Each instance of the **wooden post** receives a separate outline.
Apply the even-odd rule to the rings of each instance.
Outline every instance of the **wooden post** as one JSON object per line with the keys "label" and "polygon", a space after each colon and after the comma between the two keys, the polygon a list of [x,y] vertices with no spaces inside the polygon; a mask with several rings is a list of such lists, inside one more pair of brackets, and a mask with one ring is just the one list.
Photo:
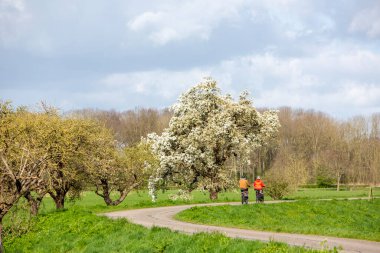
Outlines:
{"label": "wooden post", "polygon": [[370,187],[368,200],[371,201],[374,199],[373,193],[373,189],[371,185]]}

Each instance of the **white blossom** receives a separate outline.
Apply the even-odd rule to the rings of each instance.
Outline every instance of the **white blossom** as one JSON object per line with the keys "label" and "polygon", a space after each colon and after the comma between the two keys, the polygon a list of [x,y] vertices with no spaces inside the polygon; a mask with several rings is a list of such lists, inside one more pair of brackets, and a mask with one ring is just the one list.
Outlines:
{"label": "white blossom", "polygon": [[198,187],[211,192],[216,192],[231,187],[234,183],[229,170],[225,164],[228,159],[234,155],[244,158],[248,161],[249,154],[252,150],[265,144],[278,130],[280,126],[276,111],[268,111],[261,114],[253,107],[246,91],[242,93],[238,102],[233,101],[230,95],[223,96],[215,81],[211,79],[207,79],[185,93],[181,95],[177,103],[172,106],[173,116],[168,127],[161,135],[153,134],[148,135],[148,139],[151,143],[153,151],[160,160],[160,165],[154,176],[149,180],[149,192],[154,200],[156,196],[157,184],[162,180],[169,180],[177,184],[184,192],[188,192]]}

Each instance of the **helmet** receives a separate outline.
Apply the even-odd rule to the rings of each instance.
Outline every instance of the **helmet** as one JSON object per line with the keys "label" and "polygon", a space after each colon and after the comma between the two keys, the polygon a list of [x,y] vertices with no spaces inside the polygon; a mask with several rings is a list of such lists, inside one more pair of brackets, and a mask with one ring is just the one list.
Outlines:
{"label": "helmet", "polygon": [[260,176],[257,176],[257,179],[261,179]]}

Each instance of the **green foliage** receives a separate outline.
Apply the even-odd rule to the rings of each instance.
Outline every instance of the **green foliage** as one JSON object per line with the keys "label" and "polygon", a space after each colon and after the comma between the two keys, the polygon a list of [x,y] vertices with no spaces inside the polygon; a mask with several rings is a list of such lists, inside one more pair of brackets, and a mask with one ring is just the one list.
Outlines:
{"label": "green foliage", "polygon": [[265,193],[275,200],[281,199],[285,196],[295,191],[296,189],[295,185],[292,185],[291,181],[285,176],[276,171],[271,170],[273,171],[268,172],[266,177],[267,179],[267,186],[265,189]]}
{"label": "green foliage", "polygon": [[321,188],[329,188],[334,187],[335,180],[332,178],[328,176],[321,174],[317,176],[316,181],[318,187]]}
{"label": "green foliage", "polygon": [[380,241],[380,199],[376,199],[371,202],[364,200],[358,200],[310,201],[304,201],[271,205],[218,206],[216,207],[195,207],[177,214],[177,218],[194,223],[198,223],[258,230],[307,234],[315,234]]}
{"label": "green foliage", "polygon": [[272,180],[270,185],[265,191],[269,196],[276,200],[283,199],[285,195],[286,195],[291,192],[289,188],[289,186],[288,182],[279,180]]}
{"label": "green foliage", "polygon": [[14,237],[5,241],[5,249],[9,252],[265,252],[269,253],[274,252],[329,252],[327,251],[319,251],[296,247],[291,247],[285,244],[272,242],[266,243],[254,241],[247,241],[239,239],[232,239],[217,233],[200,233],[191,236],[168,230],[168,229],[155,227],[151,229],[147,229],[141,226],[132,224],[123,219],[113,220],[103,217],[98,216],[90,212],[80,208],[76,208],[71,210],[54,212],[47,214],[38,216],[35,220],[35,225],[30,233],[19,237]]}
{"label": "green foliage", "polygon": [[29,207],[26,201],[27,200],[22,199],[19,201],[11,208],[7,214],[7,218],[8,222],[12,225],[5,226],[4,229],[4,237],[9,238],[16,238],[30,231],[31,227],[33,227],[34,223],[34,220],[33,220],[29,211]]}

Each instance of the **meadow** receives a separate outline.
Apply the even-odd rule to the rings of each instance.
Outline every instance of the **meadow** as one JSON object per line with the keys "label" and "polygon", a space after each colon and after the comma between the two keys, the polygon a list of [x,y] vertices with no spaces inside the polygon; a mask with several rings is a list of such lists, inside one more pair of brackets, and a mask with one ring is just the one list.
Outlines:
{"label": "meadow", "polygon": [[288,203],[282,203],[267,205],[260,204],[256,205],[231,206],[201,207],[194,207],[177,214],[176,218],[188,222],[228,227],[233,227],[246,229],[293,233],[322,235],[380,241],[380,199],[376,199],[372,201],[364,200],[336,200],[328,201],[324,200],[300,201]]}
{"label": "meadow", "polygon": [[[187,204],[192,203],[206,203],[210,202],[208,194],[200,191],[193,192],[193,199],[189,201],[176,201],[170,200],[169,195],[176,191],[167,191],[159,194],[157,203],[152,203],[146,191],[137,191],[132,193],[117,207],[107,207],[102,199],[92,192],[83,192],[81,199],[74,202],[68,200],[63,211],[56,211],[53,201],[48,197],[43,200],[39,216],[30,219],[27,211],[19,207],[27,205],[23,201],[4,220],[4,240],[6,252],[256,252],[334,252],[334,249],[318,251],[296,247],[291,247],[285,244],[273,242],[267,243],[228,238],[220,234],[205,234],[187,235],[160,228],[149,229],[130,223],[126,219],[113,220],[97,215],[101,213],[117,210]],[[286,198],[289,199],[311,200],[323,198],[333,198],[366,197],[369,189],[359,188],[337,192],[332,189],[308,189],[304,188]],[[240,201],[240,193],[236,191],[219,193],[218,202],[231,202]],[[285,205],[260,205],[259,207],[265,212],[264,208],[284,209]],[[337,210],[342,217],[347,216],[350,210]],[[235,206],[246,212],[254,206]],[[375,196],[380,196],[380,188],[374,190]],[[305,209],[305,213],[312,213],[312,209]],[[314,203],[323,203],[319,200]],[[286,203],[290,205],[296,203]],[[373,203],[378,204],[377,200]]]}
{"label": "meadow", "polygon": [[[152,202],[146,190],[145,190],[131,192],[123,202],[117,206],[106,206],[102,198],[101,198],[91,191],[82,192],[80,199],[75,201],[66,201],[65,208],[70,209],[74,207],[82,207],[90,210],[96,213],[118,210],[155,207],[176,205],[198,203],[211,203],[208,192],[198,191],[192,191],[192,199],[188,201],[182,200],[171,200],[170,195],[175,194],[177,190],[169,190],[158,193],[158,198],[156,202]],[[302,200],[325,199],[333,199],[358,198],[368,197],[368,188],[364,187],[355,187],[353,188],[342,188],[339,192],[334,188],[301,188],[296,192],[285,197],[286,200]],[[216,202],[240,202],[240,190],[237,189],[233,191],[221,192]],[[56,209],[53,201],[50,197],[45,197],[43,201],[40,213],[50,212]],[[380,197],[380,186],[373,190],[374,197]],[[250,190],[250,197],[249,201],[254,201],[254,192]],[[265,200],[272,200],[269,196],[265,195]]]}

